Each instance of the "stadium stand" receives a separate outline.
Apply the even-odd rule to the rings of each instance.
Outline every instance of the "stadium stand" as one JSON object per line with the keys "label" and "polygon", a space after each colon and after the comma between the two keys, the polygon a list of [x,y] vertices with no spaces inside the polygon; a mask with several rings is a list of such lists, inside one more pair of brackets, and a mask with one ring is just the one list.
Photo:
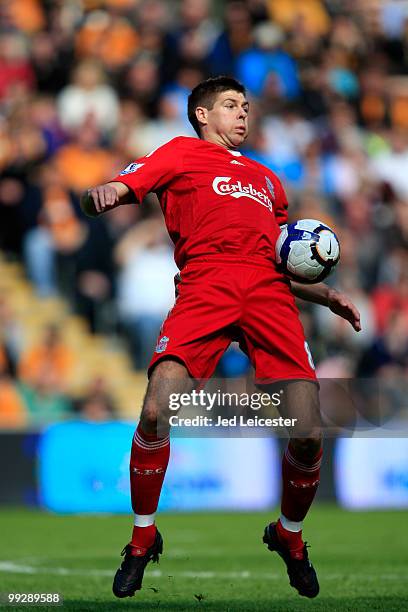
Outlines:
{"label": "stadium stand", "polygon": [[[19,357],[30,349],[50,324],[57,324],[74,356],[74,372],[66,384],[68,412],[96,375],[107,378],[118,415],[136,416],[146,375],[140,373],[152,348],[154,327],[173,300],[171,287],[160,280],[165,251],[136,249],[124,260],[117,259],[118,245],[129,242],[127,233],[156,215],[158,205],[151,197],[140,207],[124,207],[90,223],[79,212],[78,197],[81,189],[110,177],[134,159],[176,135],[193,135],[185,117],[186,97],[193,86],[204,76],[226,72],[245,80],[250,91],[253,120],[252,133],[244,152],[278,172],[290,196],[291,218],[316,217],[335,226],[342,244],[342,262],[330,282],[348,291],[362,312],[363,332],[355,338],[344,325],[312,305],[301,305],[303,321],[319,371],[329,376],[406,374],[408,363],[408,329],[406,280],[408,223],[407,28],[408,9],[405,2],[313,0],[302,2],[262,0],[220,2],[185,0],[178,3],[149,0],[72,0],[68,3],[33,0],[3,1],[0,8],[0,205],[1,299],[10,302],[16,333],[2,330],[3,393],[9,398],[0,401],[3,423],[14,413],[16,425],[26,418],[15,391],[21,384]],[[141,308],[129,318],[119,284],[126,274],[141,283],[132,289]],[[141,284],[143,261],[152,265],[150,286]],[[142,311],[147,302],[158,300],[161,308],[151,312]],[[232,360],[229,356],[220,370],[233,376]]]}

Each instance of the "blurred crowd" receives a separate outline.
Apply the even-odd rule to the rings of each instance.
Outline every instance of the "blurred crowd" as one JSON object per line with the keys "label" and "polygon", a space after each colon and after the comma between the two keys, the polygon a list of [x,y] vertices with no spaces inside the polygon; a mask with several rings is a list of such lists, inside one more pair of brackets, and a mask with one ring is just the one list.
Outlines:
{"label": "blurred crowd", "polygon": [[[200,0],[0,0],[0,250],[5,258],[22,261],[39,296],[62,295],[88,322],[92,332],[120,335],[131,353],[136,370],[147,366],[160,325],[173,302],[175,264],[155,196],[148,196],[142,206],[124,206],[90,222],[79,211],[79,196],[85,188],[111,179],[124,165],[178,135],[195,136],[186,118],[187,95],[201,79],[220,74],[234,75],[247,86],[251,107],[251,134],[242,152],[268,166],[279,175],[289,195],[291,219],[310,217],[329,223],[339,234],[342,250],[341,263],[329,282],[350,296],[362,312],[363,331],[356,335],[348,324],[323,308],[301,303],[302,318],[320,377],[403,376],[408,368],[408,0],[232,0],[223,2]],[[0,325],[0,370],[27,383],[32,366],[22,346],[10,341],[11,329]],[[219,366],[219,375],[234,376],[248,370],[247,360],[232,347]],[[46,331],[44,342],[52,342],[53,330]],[[41,384],[51,384],[48,371]]]}

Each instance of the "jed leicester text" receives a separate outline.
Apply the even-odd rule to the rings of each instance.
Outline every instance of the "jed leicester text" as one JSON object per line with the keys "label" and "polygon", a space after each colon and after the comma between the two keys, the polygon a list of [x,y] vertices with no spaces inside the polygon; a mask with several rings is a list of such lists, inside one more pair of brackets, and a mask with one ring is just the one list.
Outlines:
{"label": "jed leicester text", "polygon": [[243,416],[238,416],[236,415],[228,418],[219,416],[215,419],[205,416],[197,416],[190,418],[178,417],[176,414],[169,417],[169,425],[177,427],[262,427],[294,427],[297,422],[297,419],[279,417],[273,418],[266,418],[260,417],[246,418]]}

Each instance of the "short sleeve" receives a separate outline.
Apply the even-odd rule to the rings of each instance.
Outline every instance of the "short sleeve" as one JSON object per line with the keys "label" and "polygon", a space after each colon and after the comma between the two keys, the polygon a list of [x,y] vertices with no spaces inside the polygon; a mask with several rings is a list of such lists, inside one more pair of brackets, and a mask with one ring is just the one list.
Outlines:
{"label": "short sleeve", "polygon": [[121,182],[128,186],[134,193],[138,202],[141,202],[146,195],[150,192],[154,193],[161,190],[178,174],[181,163],[181,153],[178,146],[178,137],[163,145],[145,156],[138,159],[131,163],[125,168],[114,178],[109,182]]}
{"label": "short sleeve", "polygon": [[282,185],[279,179],[275,175],[275,186],[276,188],[274,212],[275,212],[275,217],[279,226],[287,225],[288,219],[288,203],[286,194]]}

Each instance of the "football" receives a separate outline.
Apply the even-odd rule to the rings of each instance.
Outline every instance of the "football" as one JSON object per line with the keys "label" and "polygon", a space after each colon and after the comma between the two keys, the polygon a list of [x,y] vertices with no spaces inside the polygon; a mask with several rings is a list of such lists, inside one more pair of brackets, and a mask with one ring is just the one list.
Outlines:
{"label": "football", "polygon": [[286,226],[282,231],[276,243],[276,256],[279,269],[292,279],[302,283],[307,283],[311,284],[321,282],[330,274],[340,259],[340,245],[337,237],[332,229],[320,221],[313,219],[301,219]]}

